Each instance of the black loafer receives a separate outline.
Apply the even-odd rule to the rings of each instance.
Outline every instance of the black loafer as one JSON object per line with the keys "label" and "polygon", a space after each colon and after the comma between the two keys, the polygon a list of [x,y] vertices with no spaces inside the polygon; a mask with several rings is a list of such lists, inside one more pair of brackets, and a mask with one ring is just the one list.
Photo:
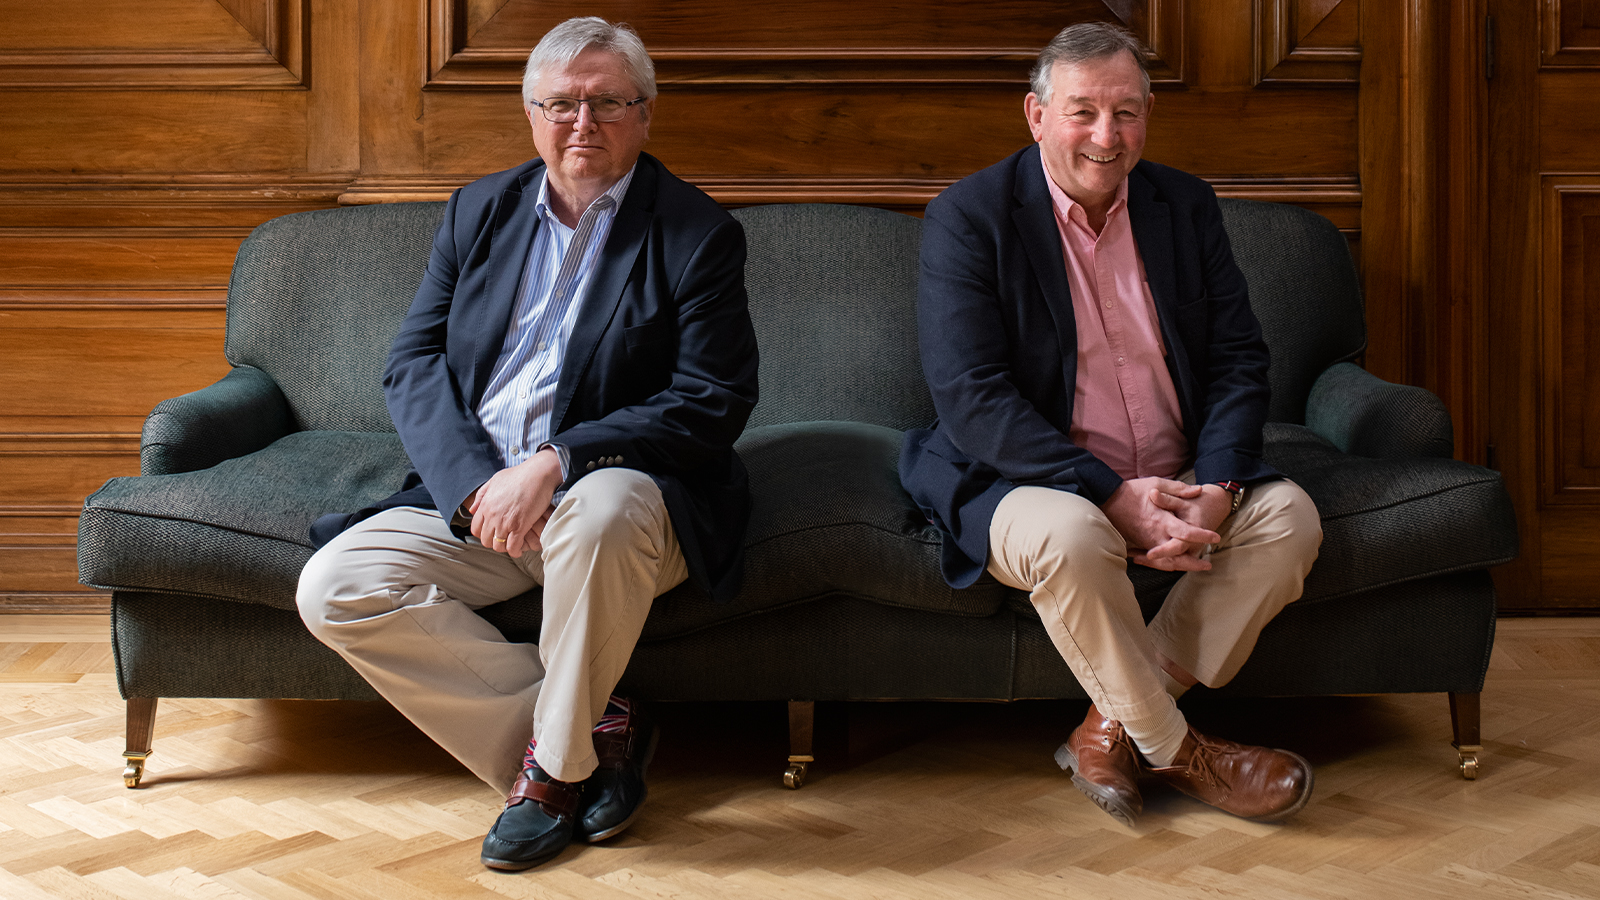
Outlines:
{"label": "black loafer", "polygon": [[573,838],[581,792],[581,785],[553,780],[539,766],[529,766],[522,772],[508,797],[505,808],[483,841],[481,860],[486,867],[514,871],[530,868],[552,859],[568,846]]}
{"label": "black loafer", "polygon": [[655,751],[659,738],[659,727],[636,710],[631,716],[627,730],[615,733],[595,733],[594,742],[601,765],[584,783],[575,838],[592,843],[607,839],[623,832],[636,818],[647,795],[645,773]]}

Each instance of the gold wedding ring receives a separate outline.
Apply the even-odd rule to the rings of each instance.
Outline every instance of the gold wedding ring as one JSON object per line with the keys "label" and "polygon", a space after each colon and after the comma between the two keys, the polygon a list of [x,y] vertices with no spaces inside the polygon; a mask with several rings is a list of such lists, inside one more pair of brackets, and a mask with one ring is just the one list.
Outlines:
{"label": "gold wedding ring", "polygon": [[506,539],[497,537],[493,539],[493,543],[500,544],[506,543]]}

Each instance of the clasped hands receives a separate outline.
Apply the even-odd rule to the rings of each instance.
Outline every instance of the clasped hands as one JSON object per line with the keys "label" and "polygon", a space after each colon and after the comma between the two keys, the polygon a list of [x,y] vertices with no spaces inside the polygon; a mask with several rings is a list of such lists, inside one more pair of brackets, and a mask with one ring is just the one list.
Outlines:
{"label": "clasped hands", "polygon": [[1232,510],[1232,497],[1219,485],[1194,485],[1158,477],[1146,477],[1124,481],[1101,508],[1126,541],[1131,559],[1137,564],[1168,571],[1206,571],[1212,564],[1201,556],[1207,545],[1220,543],[1221,537],[1217,530]]}
{"label": "clasped hands", "polygon": [[542,549],[542,533],[554,508],[551,500],[563,481],[560,459],[555,449],[547,448],[539,451],[523,463],[500,470],[474,492],[467,500],[468,511],[472,514],[471,533],[486,547],[518,559],[523,553]]}

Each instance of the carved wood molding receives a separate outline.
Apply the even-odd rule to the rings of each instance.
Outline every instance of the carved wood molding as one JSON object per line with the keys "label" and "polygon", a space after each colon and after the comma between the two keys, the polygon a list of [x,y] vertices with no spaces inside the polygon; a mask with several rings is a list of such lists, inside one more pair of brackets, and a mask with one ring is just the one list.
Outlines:
{"label": "carved wood molding", "polygon": [[1569,69],[1576,68],[1600,68],[1600,0],[1546,0],[1541,19],[1541,68]]}
{"label": "carved wood molding", "polygon": [[[201,89],[302,90],[308,86],[309,31],[309,0],[215,0],[222,11],[258,42],[256,46],[220,50],[205,46],[134,49],[100,49],[0,50],[0,89],[197,90]],[[116,23],[87,19],[79,23],[85,29],[116,27]],[[160,26],[152,22],[152,32]]]}
{"label": "carved wood molding", "polygon": [[[736,176],[683,173],[679,175],[728,207],[776,203],[841,203],[918,211],[958,179],[821,176]],[[1362,199],[1361,189],[1355,177],[1333,176],[1323,178],[1214,176],[1207,179],[1221,196],[1316,207],[1344,230],[1357,220]],[[447,199],[452,191],[477,178],[471,174],[451,177],[374,178],[355,181],[339,199],[341,204],[350,205]],[[1345,208],[1351,211],[1350,216],[1332,216],[1323,209]]]}
{"label": "carved wood molding", "polygon": [[[1039,1],[1039,19],[1053,23],[1036,43],[929,44],[896,46],[887,33],[869,46],[697,45],[689,41],[656,38],[643,28],[659,84],[731,85],[900,84],[1023,84],[1040,48],[1054,31],[1074,21],[1096,18],[1120,22],[1138,34],[1155,53],[1149,65],[1154,84],[1179,85],[1183,83],[1185,0],[1111,0],[1071,3]],[[525,16],[518,20],[526,30],[488,47],[473,44],[470,0],[425,0],[425,90],[500,89],[519,87],[528,51],[559,16]],[[619,4],[615,11],[601,8],[586,11],[615,20],[638,20],[637,8]]]}
{"label": "carved wood molding", "polygon": [[1335,34],[1346,18],[1359,15],[1359,0],[1254,0],[1254,31],[1257,49],[1253,75],[1254,84],[1291,84],[1357,85],[1359,80],[1362,51],[1353,34]]}
{"label": "carved wood molding", "polygon": [[1554,505],[1600,505],[1600,313],[1600,214],[1600,174],[1544,177],[1541,328],[1542,352],[1540,427],[1542,501]]}

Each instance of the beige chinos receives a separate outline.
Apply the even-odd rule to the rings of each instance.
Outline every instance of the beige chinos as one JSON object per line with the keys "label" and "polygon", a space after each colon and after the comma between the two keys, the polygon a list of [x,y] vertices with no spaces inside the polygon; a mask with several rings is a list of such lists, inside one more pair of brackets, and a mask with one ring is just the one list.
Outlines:
{"label": "beige chinos", "polygon": [[1209,553],[1210,571],[1186,573],[1168,595],[1160,611],[1146,627],[1128,575],[1126,542],[1096,504],[1074,493],[1041,487],[1019,487],[1006,494],[991,522],[989,572],[1006,585],[1027,591],[1052,641],[1102,715],[1125,722],[1156,721],[1169,715],[1173,703],[1156,660],[1159,651],[1208,686],[1222,686],[1235,676],[1249,656],[1263,627],[1286,605],[1299,597],[1321,541],[1320,519],[1310,498],[1290,480],[1277,480],[1250,486],[1241,507],[1217,529],[1223,540]]}
{"label": "beige chinos", "polygon": [[[504,795],[514,785],[530,735],[537,737],[536,760],[554,779],[577,782],[589,776],[597,766],[591,733],[631,656],[654,598],[684,580],[688,572],[660,492],[649,476],[635,470],[611,467],[588,474],[574,485],[552,513],[543,534],[543,549],[516,559],[454,536],[437,512],[412,508],[388,509],[352,527],[317,552],[302,572],[297,599],[303,620],[314,635],[341,654],[382,696],[486,783]],[[474,611],[544,585],[542,629],[538,645],[510,642]]]}

